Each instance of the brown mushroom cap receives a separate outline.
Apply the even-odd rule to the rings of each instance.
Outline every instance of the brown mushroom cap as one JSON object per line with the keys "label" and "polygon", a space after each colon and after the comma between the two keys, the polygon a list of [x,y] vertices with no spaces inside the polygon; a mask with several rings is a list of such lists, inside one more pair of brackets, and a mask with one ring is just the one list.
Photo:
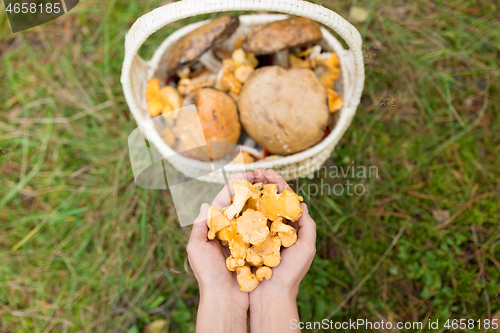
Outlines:
{"label": "brown mushroom cap", "polygon": [[203,54],[217,43],[229,37],[239,25],[239,18],[235,15],[226,15],[215,19],[208,23],[194,30],[182,37],[171,47],[170,52],[167,56],[167,76],[175,72],[185,66],[190,65],[198,59]]}
{"label": "brown mushroom cap", "polygon": [[[236,144],[241,133],[241,129],[236,105],[233,99],[223,92],[213,88],[200,88],[192,92],[186,99],[193,101],[196,106],[199,119],[203,130],[204,138],[198,133],[193,133],[191,129],[196,128],[197,119],[195,114],[184,112],[180,113],[176,124],[179,140],[184,147],[201,147],[198,149],[190,149],[189,154],[196,158],[205,161],[210,161],[210,154],[213,160],[219,159],[231,152]],[[204,147],[208,144],[209,151]],[[210,144],[211,142],[220,144]]]}
{"label": "brown mushroom cap", "polygon": [[299,46],[308,43],[312,43],[322,39],[322,34],[319,23],[303,17],[292,17],[284,20],[274,21],[263,25],[249,34],[242,45],[243,50],[248,53],[254,53],[255,55],[270,54],[290,47]]}
{"label": "brown mushroom cap", "polygon": [[305,150],[319,142],[323,137],[328,122],[329,112],[327,101],[327,91],[312,70],[305,68],[291,68],[287,69],[277,66],[267,66],[258,69],[251,75],[243,87],[238,102],[241,123],[248,134],[271,154],[288,155]]}

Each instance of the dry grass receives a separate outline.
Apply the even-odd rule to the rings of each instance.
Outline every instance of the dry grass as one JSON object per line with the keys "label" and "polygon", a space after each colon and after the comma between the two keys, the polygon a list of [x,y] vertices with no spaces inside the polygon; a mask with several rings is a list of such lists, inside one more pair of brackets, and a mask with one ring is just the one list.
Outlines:
{"label": "dry grass", "polygon": [[[318,226],[317,256],[300,289],[299,308],[302,321],[322,320],[352,292],[356,291],[335,315],[335,321],[361,318],[398,321],[457,318],[485,318],[500,311],[500,229],[499,106],[500,7],[492,1],[407,2],[402,1],[356,1],[370,12],[367,21],[356,24],[364,39],[366,82],[360,107],[352,125],[326,165],[377,165],[380,179],[331,179],[320,173],[312,180],[304,179],[293,186],[326,183],[364,182],[368,188],[365,196],[314,196],[307,200]],[[193,331],[199,288],[188,267],[185,250],[189,228],[179,228],[169,193],[134,187],[126,143],[128,134],[134,129],[119,83],[124,37],[134,20],[159,4],[151,1],[137,2],[83,0],[68,16],[22,33],[11,34],[4,10],[0,10],[0,43],[2,88],[0,92],[0,178],[0,332],[136,332],[156,318],[166,318],[171,332]],[[158,44],[180,25],[198,20],[193,18],[156,32],[140,52],[147,59]],[[378,262],[407,218],[410,222],[394,248],[358,290],[354,289]],[[351,1],[322,1],[324,5],[348,18]]]}

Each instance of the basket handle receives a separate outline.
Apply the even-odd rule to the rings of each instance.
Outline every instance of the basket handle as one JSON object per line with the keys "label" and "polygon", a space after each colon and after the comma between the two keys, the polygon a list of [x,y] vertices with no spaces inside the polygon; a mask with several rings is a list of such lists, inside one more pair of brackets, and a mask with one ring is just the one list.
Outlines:
{"label": "basket handle", "polygon": [[[338,14],[319,5],[300,0],[182,0],[158,8],[140,17],[132,26],[125,38],[125,53],[121,77],[121,81],[125,91],[130,91],[131,85],[131,68],[134,61],[138,57],[137,52],[146,39],[152,34],[166,25],[181,19],[207,13],[243,10],[250,10],[254,11],[261,10],[277,12],[310,18],[329,27],[344,39],[353,55],[355,70],[355,83],[354,92],[350,101],[345,102],[356,107],[359,103],[364,83],[364,67],[362,51],[362,38],[356,28]],[[130,94],[125,94],[128,104],[139,109],[139,105]]]}

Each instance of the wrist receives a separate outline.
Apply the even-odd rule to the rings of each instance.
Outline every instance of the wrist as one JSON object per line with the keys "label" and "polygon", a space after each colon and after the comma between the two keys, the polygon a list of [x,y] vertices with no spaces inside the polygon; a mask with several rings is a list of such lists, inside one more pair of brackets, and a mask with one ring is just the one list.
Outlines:
{"label": "wrist", "polygon": [[250,315],[251,329],[252,333],[283,332],[289,332],[291,323],[294,320],[299,320],[297,306],[296,302],[297,292],[283,288],[282,290],[275,290],[272,292],[263,292],[250,295]]}
{"label": "wrist", "polygon": [[263,312],[272,311],[273,307],[280,306],[280,304],[295,304],[298,292],[295,288],[276,288],[272,290],[267,289],[266,287],[261,290],[256,290],[250,295],[251,299],[250,306],[250,312]]}
{"label": "wrist", "polygon": [[219,293],[211,290],[200,292],[200,299],[198,311],[197,326],[197,332],[222,332],[227,333],[242,332],[246,332],[247,322],[247,317],[248,305],[240,304],[233,296],[228,293]]}
{"label": "wrist", "polygon": [[227,290],[211,289],[204,288],[200,290],[200,306],[205,305],[215,308],[223,309],[227,309],[232,314],[237,315],[242,314],[246,317],[248,309],[248,304],[241,304],[238,301],[238,297]]}

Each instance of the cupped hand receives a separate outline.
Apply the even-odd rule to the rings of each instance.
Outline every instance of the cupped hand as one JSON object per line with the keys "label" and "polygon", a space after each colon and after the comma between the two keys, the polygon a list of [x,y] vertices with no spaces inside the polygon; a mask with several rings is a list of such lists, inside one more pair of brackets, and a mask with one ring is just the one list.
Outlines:
{"label": "cupped hand", "polygon": [[[204,330],[202,331],[235,332],[246,332],[246,312],[250,306],[252,332],[285,332],[290,330],[289,324],[291,319],[298,319],[296,299],[300,283],[307,272],[315,255],[316,225],[308,213],[307,205],[301,204],[303,211],[302,215],[298,222],[291,223],[297,230],[298,239],[294,245],[281,251],[281,264],[273,268],[273,275],[271,279],[262,281],[255,290],[250,293],[240,292],[235,273],[226,269],[225,261],[229,254],[229,250],[221,245],[218,239],[208,240],[207,236],[208,228],[206,222],[209,204],[202,204],[200,215],[196,218],[187,247],[188,257],[191,266],[200,286],[200,304],[198,312],[197,331],[204,327],[217,327],[217,330]],[[284,179],[274,170],[257,169],[253,172],[237,175],[231,179],[240,179],[245,178],[252,183],[260,182],[277,184],[279,193],[286,188],[290,188]],[[220,192],[214,200],[211,205],[225,207],[231,205],[231,198],[234,194],[230,181]]]}
{"label": "cupped hand", "polygon": [[[309,269],[316,252],[316,224],[309,214],[306,203],[301,203],[301,207],[303,212],[299,220],[290,224],[296,228],[297,232],[297,240],[295,244],[288,248],[281,248],[281,263],[276,267],[272,268],[273,274],[271,279],[262,281],[259,285],[250,295],[250,303],[273,297],[280,297],[295,298],[298,292],[299,286],[301,281]],[[278,192],[280,193],[286,188],[291,189],[284,179],[275,171],[270,169],[264,171],[263,169],[257,169],[254,173],[255,181],[278,184]]]}
{"label": "cupped hand", "polygon": [[[226,259],[230,254],[228,249],[222,246],[217,238],[213,240],[208,240],[207,213],[209,205],[205,203],[201,207],[199,216],[195,219],[187,247],[188,259],[194,274],[199,284],[201,297],[210,298],[226,298],[243,310],[247,310],[249,306],[249,297],[248,293],[240,292],[235,273],[230,271],[226,268]],[[212,203],[212,206],[220,206],[225,207],[231,205],[231,198],[234,193],[230,183],[223,187]],[[241,179],[245,178],[251,182],[255,179],[252,172],[245,174],[237,174],[231,179]]]}

